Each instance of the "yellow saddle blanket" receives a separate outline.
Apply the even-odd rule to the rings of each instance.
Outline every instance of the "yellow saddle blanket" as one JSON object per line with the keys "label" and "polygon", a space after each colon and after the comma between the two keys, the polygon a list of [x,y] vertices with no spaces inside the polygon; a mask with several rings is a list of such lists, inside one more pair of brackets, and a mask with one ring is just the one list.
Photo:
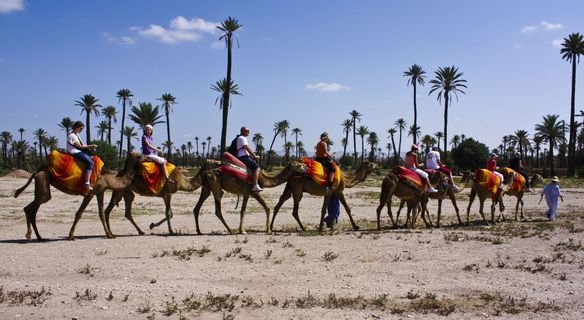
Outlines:
{"label": "yellow saddle blanket", "polygon": [[500,170],[506,180],[511,174],[515,173],[515,177],[510,188],[511,189],[518,192],[522,190],[524,187],[526,183],[525,178],[520,174],[514,170],[508,167],[505,167]]}
{"label": "yellow saddle blanket", "polygon": [[492,172],[486,169],[478,169],[475,174],[475,182],[490,192],[490,193],[495,194],[499,190],[499,186],[501,182],[499,177]]}
{"label": "yellow saddle blanket", "polygon": [[[302,162],[308,166],[307,174],[318,184],[324,186],[328,185],[328,172],[325,172],[325,168],[323,167],[321,163],[311,158],[303,157]],[[336,168],[333,179],[333,187],[336,189],[339,185],[342,172],[340,168],[333,161],[333,166]]]}
{"label": "yellow saddle blanket", "polygon": [[[146,161],[141,163],[141,172],[144,180],[149,189],[156,195],[160,195],[165,184],[166,180],[159,164],[150,161]],[[169,174],[177,167],[167,161],[166,166],[167,171]]]}
{"label": "yellow saddle blanket", "polygon": [[[86,195],[90,192],[84,186],[84,173],[86,166],[86,164],[67,153],[61,152],[53,149],[47,158],[49,171],[53,179],[57,180],[61,184],[70,190],[85,195]],[[99,177],[104,164],[102,160],[98,156],[94,155],[92,158],[94,162],[94,168],[90,180],[91,184],[95,183]]]}

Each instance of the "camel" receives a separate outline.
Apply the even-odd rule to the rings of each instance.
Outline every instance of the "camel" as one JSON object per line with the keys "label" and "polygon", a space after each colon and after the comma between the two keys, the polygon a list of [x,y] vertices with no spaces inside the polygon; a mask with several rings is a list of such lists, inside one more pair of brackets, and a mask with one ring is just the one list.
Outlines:
{"label": "camel", "polygon": [[[410,222],[412,227],[415,227],[417,218],[417,212],[421,212],[422,218],[427,227],[433,227],[428,214],[428,220],[426,220],[427,205],[428,199],[426,190],[410,181],[391,171],[386,176],[383,180],[381,189],[379,206],[376,210],[377,216],[377,229],[381,230],[380,218],[383,207],[387,206],[388,214],[394,228],[398,226],[399,210],[394,221],[391,209],[391,201],[393,194],[401,199],[400,211],[404,201],[407,205],[407,211],[406,228]],[[442,174],[435,174],[431,176],[431,182],[434,187],[440,183],[439,179],[444,179],[446,176]]]}
{"label": "camel", "polygon": [[503,182],[503,190],[498,185],[498,177],[497,180],[497,186],[493,188],[488,189],[482,186],[479,182],[482,176],[493,174],[486,169],[480,169],[475,172],[475,175],[469,197],[469,203],[467,209],[466,222],[468,225],[469,221],[470,209],[475,198],[478,194],[479,202],[479,211],[486,225],[489,225],[484,213],[484,203],[488,196],[492,199],[491,210],[491,222],[495,223],[495,215],[494,215],[497,203],[499,204],[499,209],[501,216],[505,208],[504,204],[501,200],[503,195],[514,181],[516,173],[512,172]]}
{"label": "camel", "polygon": [[[199,223],[199,218],[200,210],[204,202],[212,192],[215,203],[215,214],[226,228],[229,234],[233,234],[233,232],[227,224],[222,215],[221,202],[224,191],[243,196],[240,212],[240,222],[238,230],[240,234],[245,234],[246,232],[243,226],[246,207],[250,196],[256,200],[263,208],[266,213],[266,233],[271,235],[271,225],[269,224],[270,210],[259,192],[251,192],[252,185],[247,182],[228,174],[222,172],[218,169],[210,169],[201,173],[202,185],[200,197],[196,205],[193,210],[196,226],[196,230],[197,234],[201,234]],[[289,180],[290,177],[306,172],[306,165],[297,161],[291,161],[282,171],[274,175],[271,175],[262,170],[259,177],[258,184],[263,188],[270,188],[275,187]]]}
{"label": "camel", "polygon": [[142,174],[136,174],[133,179],[131,184],[123,190],[114,190],[110,201],[105,210],[105,218],[108,228],[110,228],[110,224],[109,220],[110,214],[114,206],[118,206],[119,202],[124,198],[125,210],[125,217],[136,229],[139,235],[145,234],[138,226],[133,218],[132,211],[132,204],[135,198],[135,194],[150,197],[159,197],[163,199],[165,206],[165,215],[163,219],[158,222],[150,224],[150,230],[158,226],[166,221],[167,223],[169,234],[174,234],[171,224],[171,220],[173,215],[171,207],[171,199],[173,194],[180,190],[190,192],[197,190],[202,185],[201,180],[199,175],[193,178],[189,179],[182,174],[177,167],[169,173],[169,177],[174,179],[175,183],[165,183],[165,184],[160,194],[155,194],[147,185]]}
{"label": "camel", "polygon": [[[322,232],[324,221],[324,217],[326,213],[328,201],[332,192],[336,195],[346,211],[349,217],[351,223],[354,230],[360,230],[354,221],[349,207],[345,199],[343,192],[345,188],[351,188],[365,180],[371,172],[375,172],[379,174],[379,170],[377,164],[367,161],[363,161],[358,169],[350,177],[343,172],[338,187],[334,188],[328,193],[325,185],[321,185],[316,182],[308,175],[298,175],[290,177],[285,187],[284,191],[274,209],[274,212],[270,226],[272,229],[276,217],[279,210],[286,200],[292,197],[294,202],[292,214],[299,225],[302,231],[306,230],[299,218],[298,209],[304,192],[317,196],[324,196],[324,198],[318,230]],[[335,222],[332,222],[331,229],[335,230]]]}
{"label": "camel", "polygon": [[129,154],[126,160],[124,168],[125,174],[120,176],[116,175],[116,173],[107,169],[103,169],[93,186],[93,190],[86,194],[78,190],[71,190],[52,176],[48,165],[40,167],[37,171],[33,172],[25,185],[14,192],[14,197],[17,198],[30,184],[33,179],[35,180],[34,200],[24,208],[27,222],[26,240],[31,240],[31,225],[34,230],[36,237],[38,241],[43,241],[36,224],[36,215],[41,205],[47,202],[51,199],[51,194],[50,185],[62,192],[71,195],[79,195],[83,196],[83,200],[75,215],[74,221],[69,233],[68,239],[73,241],[76,226],[82,215],[82,214],[95,194],[98,204],[99,217],[102,223],[107,238],[114,237],[105,221],[103,210],[104,190],[124,190],[131,182],[135,173],[134,166],[140,161],[139,157]]}
{"label": "camel", "polygon": [[[514,183],[512,188],[511,188],[505,192],[506,195],[515,196],[517,199],[515,210],[515,221],[519,221],[517,216],[520,207],[520,216],[521,220],[525,219],[523,210],[524,204],[522,199],[525,192],[525,182],[523,176],[517,173]],[[543,177],[539,174],[535,174],[530,177],[530,186],[534,186],[544,181]],[[503,175],[508,175],[510,168],[504,168],[500,171],[502,171]]]}

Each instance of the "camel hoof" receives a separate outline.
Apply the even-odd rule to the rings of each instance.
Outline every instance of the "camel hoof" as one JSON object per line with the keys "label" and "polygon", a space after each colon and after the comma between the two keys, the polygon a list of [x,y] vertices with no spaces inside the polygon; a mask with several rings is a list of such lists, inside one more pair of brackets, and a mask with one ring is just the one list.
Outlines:
{"label": "camel hoof", "polygon": [[68,240],[75,241],[75,237],[74,236],[70,236],[69,235]]}
{"label": "camel hoof", "polygon": [[361,229],[360,228],[358,225],[354,225],[353,228],[353,230],[357,231]]}
{"label": "camel hoof", "polygon": [[156,225],[153,223],[152,222],[149,226],[150,230],[154,229]]}
{"label": "camel hoof", "polygon": [[115,235],[111,234],[105,236],[109,239],[114,239],[117,237]]}

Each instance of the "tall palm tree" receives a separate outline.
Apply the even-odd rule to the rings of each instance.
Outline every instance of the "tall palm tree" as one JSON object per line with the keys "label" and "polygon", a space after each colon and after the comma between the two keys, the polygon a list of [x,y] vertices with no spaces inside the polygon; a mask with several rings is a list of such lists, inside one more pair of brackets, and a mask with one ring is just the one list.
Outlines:
{"label": "tall palm tree", "polygon": [[525,152],[527,149],[530,143],[529,142],[529,133],[525,130],[516,130],[514,133],[514,137],[516,138],[518,146],[519,146],[519,152],[523,155],[527,154]]}
{"label": "tall palm tree", "polygon": [[[409,86],[411,84],[413,88],[413,95],[414,117],[413,126],[417,128],[417,101],[416,99],[417,85],[425,85],[425,72],[422,67],[414,63],[408,70],[404,72],[404,76],[408,77],[407,85]],[[417,136],[413,134],[413,144],[416,144]]]}
{"label": "tall palm tree", "polygon": [[[257,132],[256,134],[255,132],[252,138],[252,141],[254,144],[256,148],[256,152],[260,155],[260,159],[262,158],[263,148],[264,150],[262,143],[264,138],[263,137],[261,133]],[[262,150],[261,152],[259,151]]]}
{"label": "tall palm tree", "polygon": [[98,130],[98,134],[100,137],[100,141],[104,141],[104,135],[108,132],[111,127],[109,126],[109,122],[106,120],[102,120],[96,127]]}
{"label": "tall palm tree", "polygon": [[456,148],[461,141],[461,139],[460,135],[455,135],[451,138],[450,143],[454,149],[455,148]]}
{"label": "tall palm tree", "polygon": [[547,115],[543,117],[543,122],[535,125],[535,130],[542,139],[547,142],[549,150],[548,164],[550,169],[551,175],[555,175],[554,164],[554,149],[557,148],[558,144],[565,140],[562,133],[562,126],[561,121],[558,121],[559,115]]}
{"label": "tall palm tree", "polygon": [[159,114],[159,106],[153,107],[151,103],[145,102],[140,102],[137,108],[135,105],[131,107],[131,113],[128,117],[141,128],[148,124],[154,126],[157,124],[164,122],[160,120],[163,116]]}
{"label": "tall palm tree", "polygon": [[[394,137],[396,132],[397,132],[397,129],[393,128],[391,128],[387,130],[387,131],[390,136],[389,137],[391,140],[391,145],[393,146],[394,160],[394,165],[397,165],[398,163],[398,159],[399,159],[397,150],[396,149],[395,141]],[[389,156],[389,153],[388,154]]]}
{"label": "tall palm tree", "polygon": [[[167,139],[167,141],[172,141],[170,135],[170,122],[169,115],[172,110],[172,105],[176,104],[176,98],[169,93],[164,93],[161,98],[156,99],[163,102],[163,106],[166,119]],[[171,160],[171,150],[168,150],[167,154],[167,158]]]}
{"label": "tall palm tree", "polygon": [[438,147],[440,145],[440,141],[444,138],[444,135],[442,131],[436,131],[438,132],[434,133],[434,136],[436,139]]}
{"label": "tall palm tree", "polygon": [[213,137],[209,136],[205,139],[207,140],[207,144],[209,147],[207,151],[207,158],[209,158],[210,149],[211,149],[210,147],[212,146],[211,142],[212,138]]}
{"label": "tall palm tree", "polygon": [[48,156],[47,148],[48,146],[51,151],[58,148],[58,144],[59,142],[57,138],[53,136],[49,136],[44,140],[45,156]]}
{"label": "tall palm tree", "polygon": [[86,113],[86,121],[85,125],[86,131],[86,142],[89,144],[91,140],[91,114],[93,113],[96,117],[100,115],[100,109],[102,106],[98,103],[99,99],[96,99],[93,95],[89,94],[85,94],[81,99],[75,101],[75,106],[80,106],[82,109],[81,114]]}
{"label": "tall palm tree", "polygon": [[356,129],[356,122],[358,121],[360,122],[362,114],[361,114],[356,110],[352,110],[350,113],[351,118],[352,122],[353,139],[354,151],[353,155],[354,157],[355,165],[357,162],[357,158],[356,139],[357,132]]}
{"label": "tall palm tree", "polygon": [[128,126],[124,128],[123,133],[126,138],[127,144],[127,152],[130,152],[132,149],[131,139],[134,138],[136,138],[138,136],[138,132],[136,131],[134,127],[130,127]]}
{"label": "tall palm tree", "polygon": [[539,163],[539,157],[542,143],[544,142],[544,138],[541,135],[537,134],[532,139],[535,151],[536,156],[535,157],[534,167],[540,167]]}
{"label": "tall palm tree", "polygon": [[107,141],[110,146],[111,144],[111,140],[112,120],[115,124],[117,121],[117,113],[118,113],[115,107],[111,105],[107,106],[102,109],[102,114],[107,120],[108,125],[107,128]]}
{"label": "tall palm tree", "polygon": [[225,151],[226,144],[228,117],[228,112],[230,105],[230,94],[232,94],[232,90],[231,85],[233,84],[232,77],[232,53],[234,34],[242,26],[236,18],[229,17],[220,24],[217,28],[223,33],[219,39],[220,40],[224,40],[227,50],[227,72],[224,80],[229,86],[225,85],[220,87],[222,90],[221,106],[222,110],[222,119],[221,142],[221,151]]}
{"label": "tall palm tree", "polygon": [[12,144],[13,139],[12,134],[8,131],[2,131],[0,134],[0,138],[2,150],[2,159],[4,164],[6,165],[8,160],[8,145]]}
{"label": "tall palm tree", "polygon": [[353,123],[352,119],[345,119],[341,125],[343,126],[343,133],[345,134],[345,138],[344,139],[345,143],[343,145],[343,157],[347,156],[346,155],[346,151],[348,143],[348,136],[351,131]]}
{"label": "tall palm tree", "polygon": [[394,124],[399,131],[398,148],[398,154],[401,154],[402,138],[402,134],[405,129],[407,125],[406,121],[402,118],[398,118],[394,123]]}
{"label": "tall palm tree", "polygon": [[571,93],[570,119],[569,126],[570,130],[569,134],[568,163],[568,176],[575,176],[575,144],[576,137],[575,114],[576,69],[576,65],[579,61],[580,55],[584,54],[584,38],[582,34],[578,33],[572,33],[566,39],[565,37],[560,51],[563,60],[571,62],[572,66]]}
{"label": "tall palm tree", "polygon": [[[210,87],[212,89],[222,94],[216,99],[215,104],[219,103],[222,110],[222,118],[221,141],[221,146],[222,152],[226,150],[225,148],[227,131],[228,109],[231,105],[230,99],[230,95],[243,95],[238,91],[240,87],[231,80],[227,80],[226,78],[218,81]],[[226,105],[226,101],[228,102]]]}
{"label": "tall palm tree", "polygon": [[421,135],[421,128],[422,127],[418,126],[411,125],[408,129],[408,135],[411,136],[415,135],[416,137],[416,142]]}
{"label": "tall palm tree", "polygon": [[301,135],[302,135],[302,130],[299,128],[293,128],[292,130],[292,134],[293,134],[295,138],[295,142],[294,146],[295,150],[295,157],[297,158],[299,157],[298,140],[298,136]]}
{"label": "tall palm tree", "polygon": [[122,113],[120,135],[120,139],[119,152],[118,157],[121,158],[122,156],[122,145],[124,145],[120,142],[123,141],[123,131],[125,127],[126,105],[127,103],[130,108],[132,105],[132,101],[133,93],[128,89],[122,89],[117,92],[116,97],[118,98],[118,102],[122,101]]}
{"label": "tall palm tree", "polygon": [[60,127],[66,131],[66,137],[68,136],[72,129],[74,122],[71,118],[67,117],[64,117],[59,124],[59,128]]}
{"label": "tall palm tree", "polygon": [[19,131],[20,137],[19,141],[23,141],[23,135],[26,130],[23,128],[19,128],[18,131]]}
{"label": "tall palm tree", "polygon": [[202,156],[205,157],[205,148],[207,144],[205,141],[203,141],[201,142],[202,150]]}
{"label": "tall palm tree", "polygon": [[448,111],[449,103],[452,99],[452,93],[458,98],[458,93],[465,93],[461,88],[467,88],[465,79],[462,79],[463,73],[458,71],[458,68],[453,66],[449,67],[440,67],[435,73],[435,78],[429,81],[432,85],[429,95],[435,92],[439,93],[437,98],[439,102],[444,99],[444,152],[445,161],[447,157],[447,148],[448,136],[447,132],[448,124]]}
{"label": "tall palm tree", "polygon": [[357,130],[357,135],[359,135],[361,139],[361,161],[365,160],[364,159],[364,137],[370,132],[368,128],[365,126],[360,126]]}
{"label": "tall palm tree", "polygon": [[269,166],[273,149],[273,147],[275,140],[278,135],[284,137],[285,141],[287,130],[289,129],[289,125],[290,125],[288,120],[283,120],[276,122],[274,125],[273,132],[274,130],[274,136],[269,149],[268,153],[268,157],[267,161],[266,166]]}
{"label": "tall palm tree", "polygon": [[376,132],[370,132],[367,138],[367,143],[369,144],[370,148],[370,153],[368,159],[370,161],[375,161],[375,154],[376,148],[379,142],[379,140]]}
{"label": "tall palm tree", "polygon": [[33,132],[33,135],[37,138],[38,142],[39,150],[39,156],[43,155],[42,154],[42,148],[47,135],[47,133],[44,129],[40,128]]}
{"label": "tall palm tree", "polygon": [[288,162],[290,158],[290,150],[295,146],[291,143],[293,142],[287,141],[289,142],[285,142],[285,144],[283,146],[285,153],[285,161]]}
{"label": "tall palm tree", "polygon": [[199,155],[199,138],[197,137],[195,137],[196,153],[197,158]]}

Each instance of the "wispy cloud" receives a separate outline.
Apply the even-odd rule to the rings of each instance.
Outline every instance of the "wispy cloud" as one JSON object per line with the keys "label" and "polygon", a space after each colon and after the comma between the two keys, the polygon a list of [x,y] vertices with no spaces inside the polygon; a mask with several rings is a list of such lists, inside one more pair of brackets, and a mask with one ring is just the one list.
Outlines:
{"label": "wispy cloud", "polygon": [[546,21],[542,21],[537,25],[532,25],[526,26],[521,29],[521,33],[528,34],[534,33],[540,30],[559,30],[564,28],[563,24],[557,23],[551,23]]}
{"label": "wispy cloud", "polygon": [[137,42],[136,41],[133,37],[125,36],[116,37],[106,32],[102,32],[102,37],[107,40],[106,41],[119,44],[122,45],[126,45],[130,46],[135,44]]}
{"label": "wispy cloud", "polygon": [[552,45],[557,48],[562,48],[562,46],[563,40],[561,39],[555,39],[552,41]]}
{"label": "wispy cloud", "polygon": [[167,44],[176,44],[184,42],[197,42],[201,40],[203,34],[208,33],[214,34],[218,31],[216,27],[218,23],[206,21],[200,18],[194,18],[190,20],[182,16],[178,16],[169,22],[169,27],[166,28],[156,24],[151,24],[147,27],[132,27],[130,30],[136,33],[141,37],[154,39]]}
{"label": "wispy cloud", "polygon": [[24,0],[0,0],[0,14],[6,14],[15,11],[23,11],[25,8]]}
{"label": "wispy cloud", "polygon": [[309,90],[313,90],[321,92],[332,92],[345,91],[349,91],[351,87],[337,83],[331,83],[319,82],[317,83],[311,84],[307,84],[306,83],[305,88]]}

